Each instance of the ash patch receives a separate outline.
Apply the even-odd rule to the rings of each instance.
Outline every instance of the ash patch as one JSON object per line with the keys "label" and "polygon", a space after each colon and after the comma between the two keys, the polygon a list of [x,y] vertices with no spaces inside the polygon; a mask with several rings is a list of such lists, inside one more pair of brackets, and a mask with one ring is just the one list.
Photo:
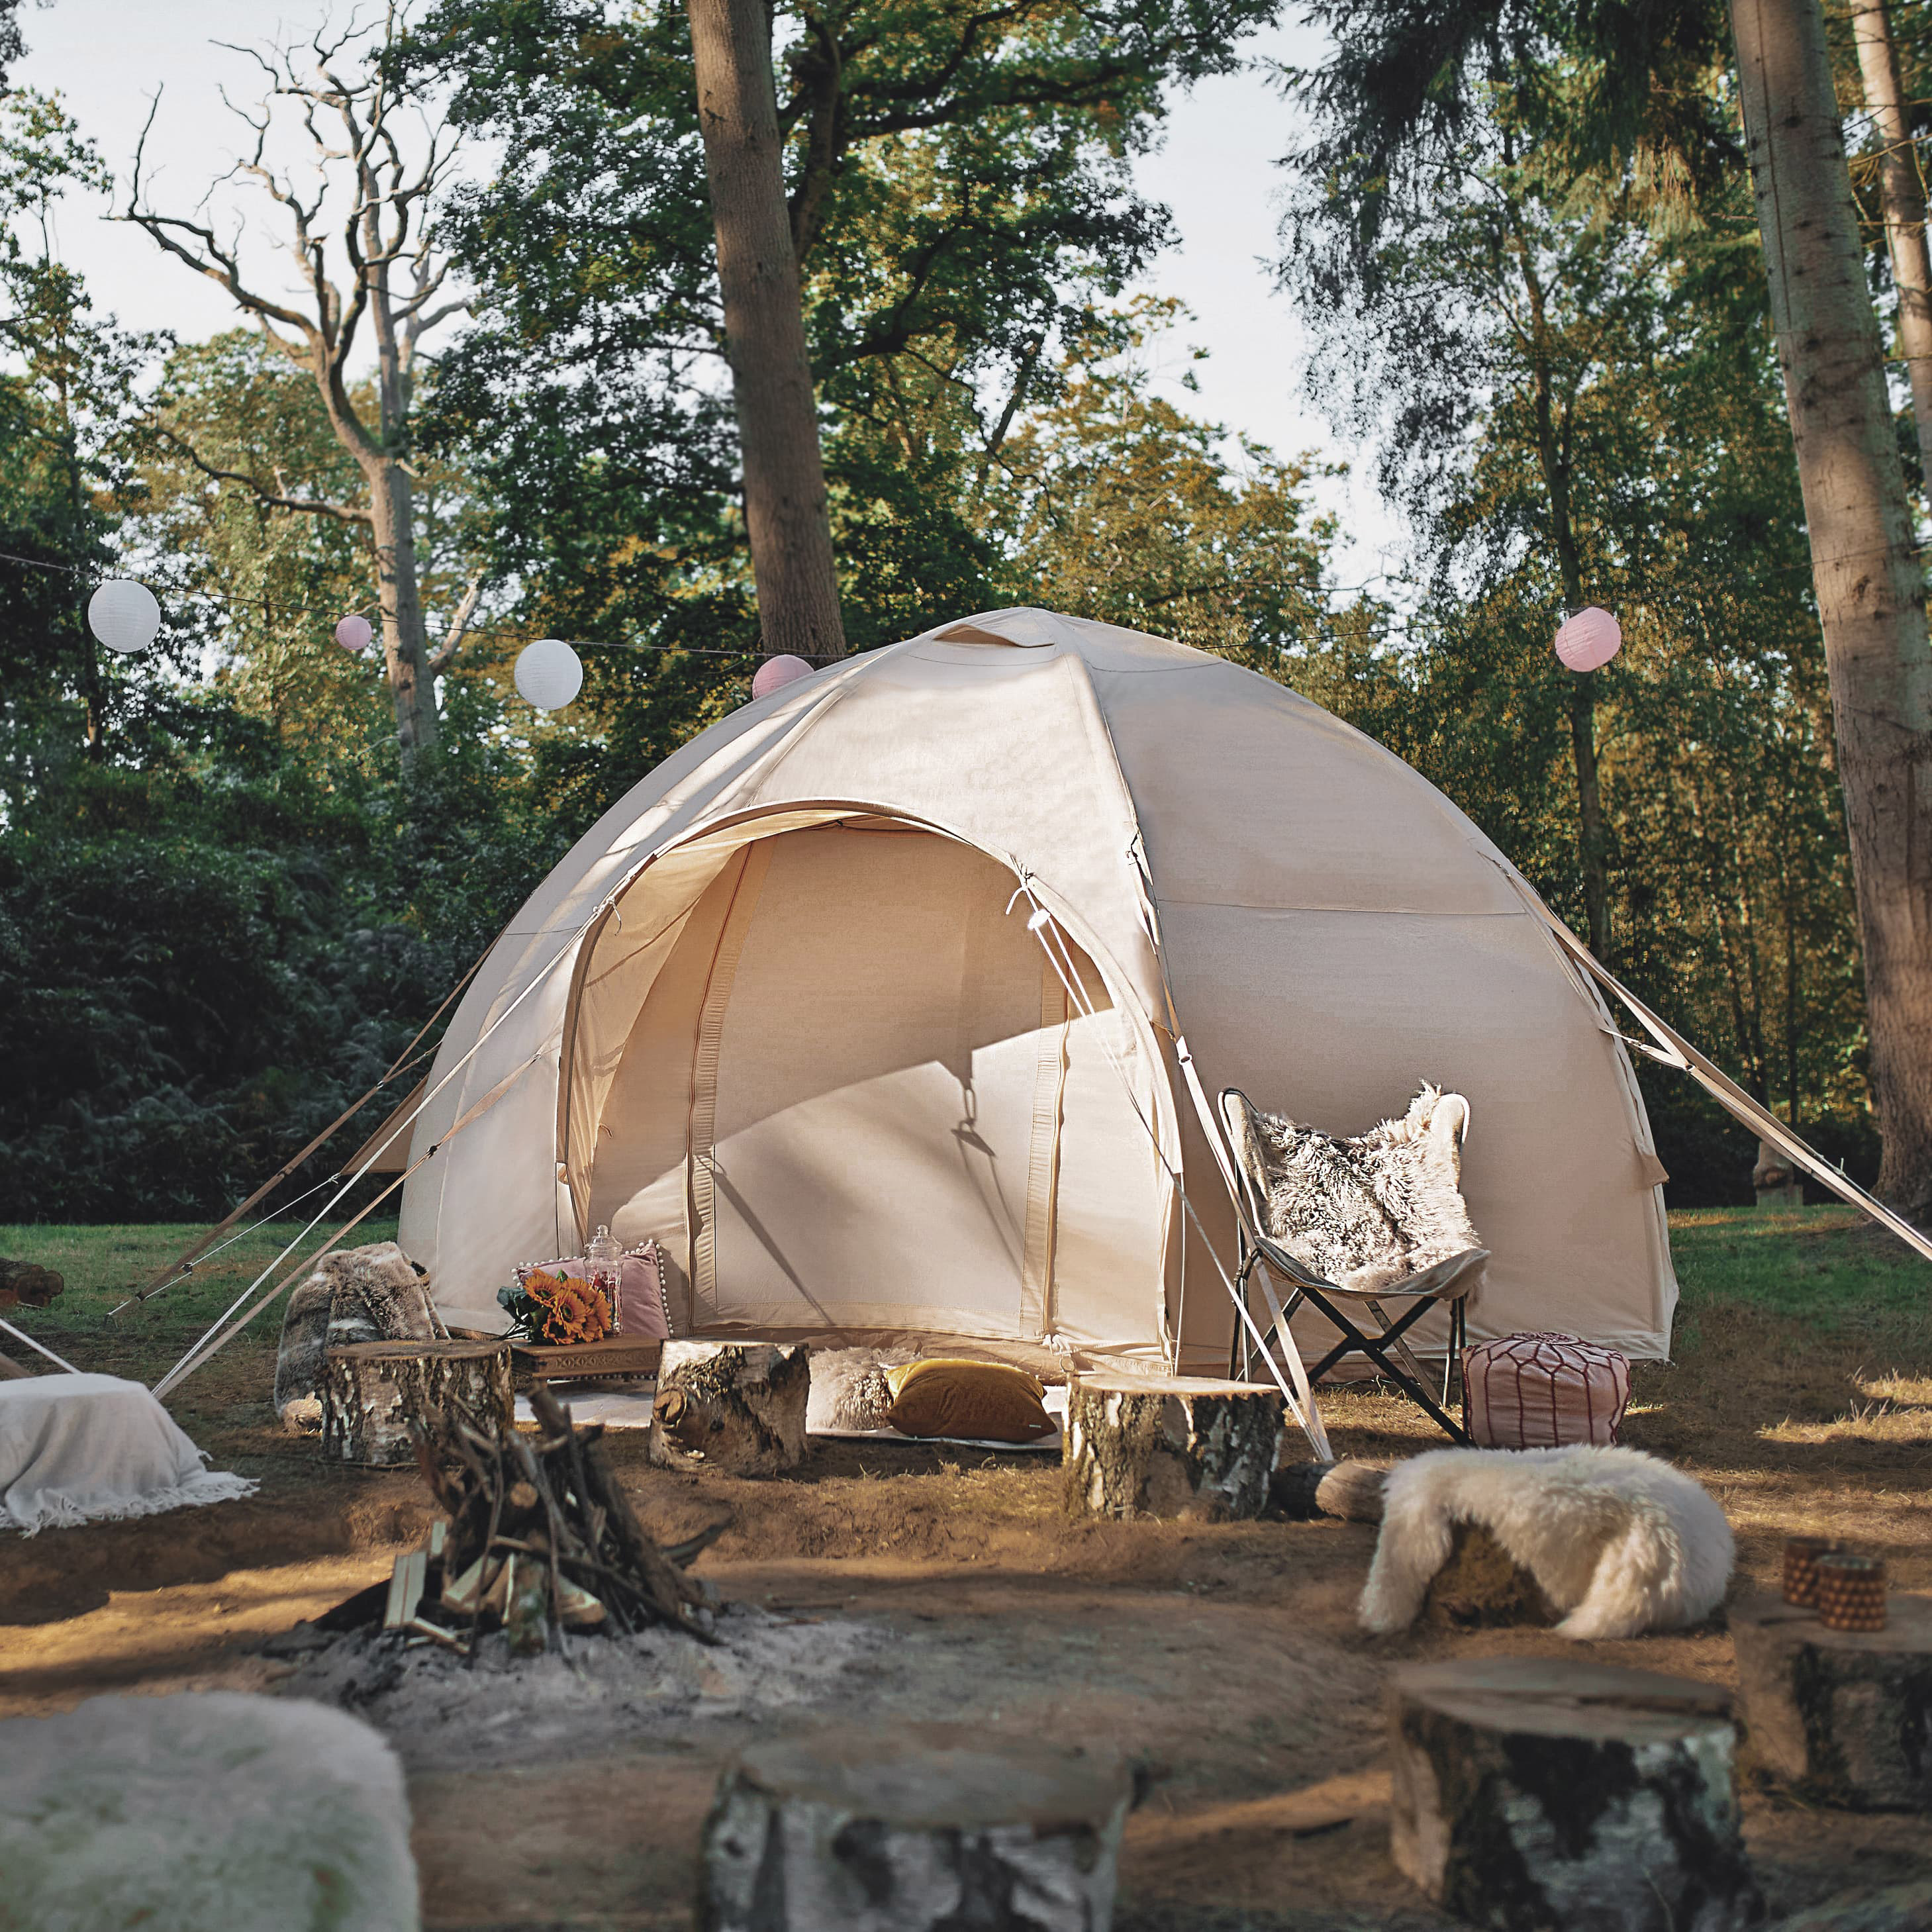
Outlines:
{"label": "ash patch", "polygon": [[469,1658],[434,1646],[406,1648],[396,1634],[367,1630],[346,1634],[308,1655],[275,1687],[279,1694],[313,1699],[352,1710],[385,1732],[412,1769],[458,1760],[496,1766],[637,1743],[641,1737],[806,1709],[847,1697],[853,1673],[874,1659],[888,1640],[882,1628],[844,1619],[802,1622],[734,1602],[716,1612],[716,1646],[706,1646],[676,1630],[656,1628],[629,1638],[565,1636],[562,1652],[517,1658],[500,1632],[487,1636]]}

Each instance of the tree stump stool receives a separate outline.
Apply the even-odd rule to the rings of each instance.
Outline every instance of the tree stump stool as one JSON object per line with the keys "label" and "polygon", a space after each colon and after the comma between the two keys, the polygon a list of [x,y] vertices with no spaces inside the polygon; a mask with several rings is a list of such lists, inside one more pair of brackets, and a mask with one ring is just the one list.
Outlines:
{"label": "tree stump stool", "polygon": [[673,1340],[664,1344],[646,1448],[652,1464],[681,1468],[706,1468],[747,1477],[782,1473],[797,1466],[806,1454],[806,1418],[810,1381],[809,1350],[804,1344],[734,1343]]}
{"label": "tree stump stool", "polygon": [[1383,1515],[1384,1488],[1388,1471],[1357,1461],[1346,1459],[1340,1461],[1304,1461],[1281,1464],[1270,1478],[1270,1492],[1273,1506],[1292,1519],[1302,1521],[1322,1516],[1360,1522],[1380,1522]]}
{"label": "tree stump stool", "polygon": [[1118,1847],[1134,1794],[1132,1774],[1118,1752],[998,1738],[965,1726],[920,1726],[888,1732],[837,1731],[754,1744],[724,1772],[701,1839],[698,1932],[1107,1932],[1112,1920]]}
{"label": "tree stump stool", "polygon": [[1852,1809],[1932,1809],[1932,1597],[1895,1592],[1888,1597],[1888,1627],[1876,1633],[1840,1632],[1826,1628],[1814,1612],[1766,1596],[1748,1598],[1731,1608],[1728,1619],[1736,1656],[1747,1764],[1820,1801]]}
{"label": "tree stump stool", "polygon": [[1070,1387],[1063,1449],[1065,1505],[1072,1514],[1114,1517],[1250,1518],[1258,1516],[1268,1501],[1285,1412],[1281,1394],[1275,1387],[1198,1378],[1148,1378],[1096,1374],[1078,1377]]}
{"label": "tree stump stool", "polygon": [[494,1440],[508,1436],[514,1426],[509,1346],[502,1341],[454,1340],[365,1342],[328,1351],[320,1389],[322,1453],[350,1462],[378,1466],[412,1465],[417,1459],[410,1422],[420,1419],[434,1436],[448,1432],[446,1419],[459,1416]]}
{"label": "tree stump stool", "polygon": [[1736,1737],[1724,1691],[1698,1682],[1566,1659],[1491,1658],[1406,1667],[1394,1673],[1388,1692],[1393,1760],[1392,1853],[1399,1869],[1446,1912],[1502,1932],[1730,1932],[1760,1923],[1763,1906],[1742,1846],[1733,1762]]}
{"label": "tree stump stool", "polygon": [[1454,1524],[1450,1556],[1429,1583],[1419,1620],[1439,1626],[1461,1629],[1527,1625],[1548,1628],[1561,1620],[1534,1576],[1515,1562],[1486,1526],[1460,1521]]}

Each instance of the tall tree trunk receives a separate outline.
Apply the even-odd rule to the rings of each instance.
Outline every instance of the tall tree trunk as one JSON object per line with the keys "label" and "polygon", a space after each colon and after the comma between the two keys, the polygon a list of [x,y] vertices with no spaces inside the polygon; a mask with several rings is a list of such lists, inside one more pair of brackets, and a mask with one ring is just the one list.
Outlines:
{"label": "tall tree trunk", "polygon": [[1928,650],[1924,594],[1886,385],[1880,331],[1868,285],[1819,0],[1731,0],[1744,123],[1808,531],[1855,874],[1865,974],[1871,1088],[1884,1147],[1879,1192],[1915,1220],[1932,1210],[1932,650]]}
{"label": "tall tree trunk", "polygon": [[1928,492],[1932,494],[1932,254],[1928,252],[1926,201],[1913,156],[1904,92],[1885,0],[1852,0],[1851,16],[1866,102],[1882,146],[1879,178],[1889,258],[1898,297],[1898,341],[1909,374],[1922,470]]}
{"label": "tall tree trunk", "polygon": [[[1550,529],[1569,615],[1585,608],[1585,591],[1570,500],[1570,466],[1557,422],[1551,368],[1543,349],[1546,313],[1545,292],[1534,266],[1528,242],[1519,234],[1520,262],[1538,338],[1534,357],[1534,406],[1540,464],[1548,497]],[[1610,940],[1607,869],[1607,832],[1603,808],[1594,726],[1595,672],[1564,671],[1570,683],[1568,708],[1579,806],[1579,856],[1591,950],[1601,962],[1609,960]]]}
{"label": "tall tree trunk", "polygon": [[420,753],[434,747],[438,728],[434,683],[428,669],[427,637],[418,578],[412,487],[402,462],[383,456],[366,464],[377,567],[383,646],[403,767],[412,770]]}
{"label": "tall tree trunk", "polygon": [[763,0],[688,0],[699,110],[716,236],[726,335],[741,443],[746,515],[764,652],[830,662],[846,651],[790,212],[786,200],[770,55],[770,20]]}

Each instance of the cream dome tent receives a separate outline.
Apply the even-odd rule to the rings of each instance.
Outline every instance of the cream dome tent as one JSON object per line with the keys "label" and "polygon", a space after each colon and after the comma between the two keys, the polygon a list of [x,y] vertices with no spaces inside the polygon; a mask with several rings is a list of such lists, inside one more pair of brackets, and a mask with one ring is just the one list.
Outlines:
{"label": "cream dome tent", "polygon": [[1225,1372],[1235,1316],[1210,1248],[1232,1271],[1234,1219],[1176,1055],[1184,1037],[1207,1094],[1238,1084],[1262,1106],[1346,1133],[1401,1112],[1424,1079],[1460,1090],[1473,1102],[1464,1192],[1492,1261],[1470,1313],[1477,1334],[1556,1327],[1648,1358],[1666,1352],[1675,1295],[1655,1155],[1626,1049],[1532,892],[1476,826],[1410,767],[1315,705],[1256,674],[1172,642],[1031,609],[971,617],[824,669],[736,711],[657,767],[583,838],[508,926],[461,1002],[431,1074],[400,1229],[453,1325],[500,1328],[495,1291],[514,1263],[575,1251],[595,1226],[662,1240],[676,1266],[673,1312],[682,1333],[960,1339],[985,1352]]}

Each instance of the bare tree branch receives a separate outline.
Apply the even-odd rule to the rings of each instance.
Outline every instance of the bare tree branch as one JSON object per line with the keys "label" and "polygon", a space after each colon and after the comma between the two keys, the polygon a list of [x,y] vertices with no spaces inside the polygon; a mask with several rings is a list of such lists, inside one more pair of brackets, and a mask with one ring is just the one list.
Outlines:
{"label": "bare tree branch", "polygon": [[430,659],[428,668],[431,678],[441,676],[454,661],[462,644],[479,598],[484,579],[480,572],[472,578],[451,621],[442,646]]}
{"label": "bare tree branch", "polygon": [[257,501],[268,506],[316,514],[345,523],[366,526],[372,520],[367,508],[291,495],[281,488],[279,476],[273,489],[250,472],[228,469],[208,462],[188,440],[164,424],[158,425],[159,434],[197,470],[214,481],[238,483],[250,490]]}

